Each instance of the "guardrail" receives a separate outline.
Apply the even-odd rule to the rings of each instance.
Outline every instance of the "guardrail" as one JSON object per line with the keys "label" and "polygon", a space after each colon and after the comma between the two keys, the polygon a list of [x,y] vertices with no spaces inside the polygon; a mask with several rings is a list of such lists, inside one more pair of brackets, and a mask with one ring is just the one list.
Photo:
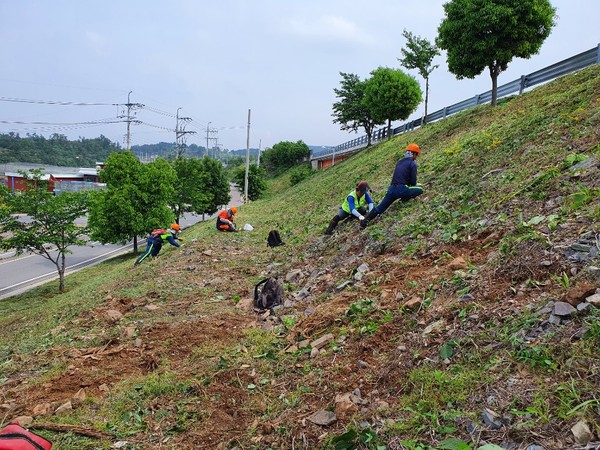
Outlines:
{"label": "guardrail", "polygon": [[[526,88],[537,85],[595,64],[600,63],[600,43],[598,46],[589,50],[564,60],[505,84],[497,88],[497,98],[499,99],[515,93],[522,94]],[[492,91],[490,90],[429,114],[426,117],[407,122],[391,130],[392,136],[413,130],[423,125],[423,120],[427,123],[446,118],[446,117],[477,105],[491,102]],[[367,146],[367,135],[365,135],[336,146],[331,150],[327,149],[319,152],[311,153],[310,160],[323,159],[330,156],[335,160],[335,156],[354,152]],[[372,143],[387,138],[387,127],[373,131],[371,138]]]}

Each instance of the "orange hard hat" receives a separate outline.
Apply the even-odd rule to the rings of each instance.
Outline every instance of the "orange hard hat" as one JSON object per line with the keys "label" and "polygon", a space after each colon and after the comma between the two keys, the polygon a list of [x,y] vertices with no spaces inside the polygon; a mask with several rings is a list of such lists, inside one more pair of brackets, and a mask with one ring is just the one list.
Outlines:
{"label": "orange hard hat", "polygon": [[176,231],[180,231],[180,229],[181,229],[179,224],[175,223],[174,223],[170,225],[170,228]]}
{"label": "orange hard hat", "polygon": [[419,154],[420,154],[421,151],[419,146],[416,143],[412,143],[407,145],[406,150],[409,151]]}
{"label": "orange hard hat", "polygon": [[237,212],[237,208],[235,207],[233,207],[230,209],[233,214],[236,214]]}

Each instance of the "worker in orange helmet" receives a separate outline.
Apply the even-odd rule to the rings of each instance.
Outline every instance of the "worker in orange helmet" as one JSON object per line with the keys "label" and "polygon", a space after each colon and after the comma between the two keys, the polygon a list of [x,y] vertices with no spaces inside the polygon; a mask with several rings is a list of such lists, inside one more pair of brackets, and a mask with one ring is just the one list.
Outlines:
{"label": "worker in orange helmet", "polygon": [[160,229],[156,229],[150,233],[147,239],[147,247],[144,253],[138,257],[134,265],[134,267],[138,265],[149,256],[156,257],[160,251],[164,242],[167,242],[176,247],[181,247],[177,240],[184,241],[177,236],[181,229],[180,225],[176,223],[173,223],[168,230]]}
{"label": "worker in orange helmet", "polygon": [[218,216],[216,224],[217,230],[221,231],[234,232],[238,231],[234,223],[234,217],[237,212],[237,207],[230,207],[232,208],[227,208],[221,211]]}
{"label": "worker in orange helmet", "polygon": [[386,194],[379,205],[371,210],[360,224],[361,228],[365,228],[368,222],[384,212],[389,208],[393,202],[399,199],[404,202],[415,198],[423,193],[423,189],[417,185],[417,170],[418,166],[416,160],[421,151],[419,145],[412,143],[407,145],[404,155],[397,163],[392,178],[391,184],[388,189]]}

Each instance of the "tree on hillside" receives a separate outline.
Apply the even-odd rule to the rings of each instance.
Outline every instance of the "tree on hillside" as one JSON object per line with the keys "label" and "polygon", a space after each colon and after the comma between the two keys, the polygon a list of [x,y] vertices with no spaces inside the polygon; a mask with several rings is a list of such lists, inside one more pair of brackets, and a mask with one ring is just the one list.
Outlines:
{"label": "tree on hillside", "polygon": [[108,185],[106,190],[93,192],[88,223],[91,230],[91,238],[104,243],[123,243],[133,240],[134,247],[133,252],[138,253],[137,237],[145,235],[154,228],[164,228],[173,220],[174,216],[168,205],[174,194],[175,174],[169,163],[161,159],[154,163],[144,165],[129,151],[119,153],[112,153],[100,173],[100,180]]}
{"label": "tree on hillside", "polygon": [[[84,235],[87,229],[76,225],[75,220],[86,213],[88,204],[88,193],[66,193],[56,196],[48,188],[48,181],[43,179],[41,170],[32,170],[29,174],[23,173],[27,178],[25,182],[28,188],[17,195],[10,194],[6,188],[0,185],[0,198],[2,198],[2,207],[0,207],[0,234],[5,235],[0,240],[0,248],[5,250],[14,249],[17,255],[26,252],[37,254],[49,260],[56,266],[59,277],[59,292],[64,292],[66,261],[66,254],[71,252],[67,249],[74,245],[85,245]],[[20,220],[18,214],[24,214],[28,216],[27,220]]]}
{"label": "tree on hillside", "polygon": [[162,158],[157,158],[156,160],[148,164],[143,165],[144,169],[141,181],[141,190],[143,194],[140,205],[145,224],[145,232],[140,235],[145,235],[155,229],[160,228],[164,228],[174,221],[174,214],[169,205],[172,204],[175,194],[175,187],[177,180],[177,175],[172,165],[166,160]]}
{"label": "tree on hillside", "polygon": [[364,104],[365,102],[372,119],[377,124],[384,124],[387,120],[387,136],[391,139],[391,122],[395,120],[405,120],[417,107],[422,100],[422,93],[418,83],[412,76],[405,74],[401,69],[393,69],[385,67],[381,67],[371,72],[371,77],[366,80]]}
{"label": "tree on hillside", "polygon": [[449,71],[456,75],[457,79],[473,78],[481,73],[487,66],[492,80],[492,107],[497,104],[497,83],[498,75],[507,69],[509,63],[516,57],[527,59],[538,52],[554,25],[555,9],[548,0],[451,0],[443,5],[446,15],[438,29],[437,45],[442,49],[447,50],[447,58]]}
{"label": "tree on hillside", "polygon": [[427,115],[429,94],[429,75],[440,65],[432,65],[433,58],[441,54],[439,49],[433,44],[426,39],[415,35],[405,29],[402,36],[407,40],[407,49],[401,49],[402,57],[398,59],[401,65],[409,69],[417,69],[425,81],[425,92],[424,121]]}
{"label": "tree on hillside", "polygon": [[366,81],[361,81],[357,75],[349,73],[339,72],[342,78],[339,89],[333,89],[339,101],[333,104],[333,111],[334,123],[340,123],[340,130],[348,130],[356,132],[359,128],[363,128],[367,136],[368,141],[367,146],[371,145],[371,136],[376,124],[374,122],[367,107],[364,102]]}
{"label": "tree on hillside", "polygon": [[[264,168],[255,164],[250,164],[248,172],[248,199],[253,201],[260,198],[267,187],[265,180],[266,173]],[[245,186],[245,166],[239,166],[234,173],[234,180],[238,186]]]}
{"label": "tree on hillside", "polygon": [[297,141],[298,142],[283,141],[276,144],[271,148],[266,148],[261,157],[261,165],[265,167],[267,171],[276,174],[278,174],[302,162],[310,156],[310,148],[301,140]]}
{"label": "tree on hillside", "polygon": [[170,205],[171,209],[175,215],[175,220],[178,224],[182,215],[187,212],[193,212],[197,214],[202,214],[206,211],[213,196],[212,192],[212,187],[208,183],[209,175],[204,171],[204,167],[200,159],[194,158],[184,158],[182,157],[175,160],[173,164],[177,177],[174,187],[175,191],[172,203]]}
{"label": "tree on hillside", "polygon": [[228,204],[231,198],[229,182],[223,166],[220,161],[209,157],[205,157],[201,160],[202,168],[206,181],[205,188],[210,194],[210,198],[201,213],[211,215],[218,211],[220,207]]}

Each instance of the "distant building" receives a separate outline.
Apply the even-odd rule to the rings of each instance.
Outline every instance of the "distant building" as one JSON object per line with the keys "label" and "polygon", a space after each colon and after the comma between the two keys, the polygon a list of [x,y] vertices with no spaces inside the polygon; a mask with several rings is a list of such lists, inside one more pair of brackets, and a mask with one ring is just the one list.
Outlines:
{"label": "distant building", "polygon": [[12,191],[20,191],[26,189],[26,177],[20,172],[29,173],[33,169],[41,169],[43,174],[42,179],[49,181],[49,191],[53,192],[58,195],[63,192],[77,192],[85,190],[97,190],[106,188],[105,183],[100,183],[98,173],[100,169],[104,167],[104,163],[97,163],[96,168],[79,168],[59,167],[55,166],[47,167],[37,164],[22,164],[14,163],[5,165],[3,172],[0,172],[4,184]]}

